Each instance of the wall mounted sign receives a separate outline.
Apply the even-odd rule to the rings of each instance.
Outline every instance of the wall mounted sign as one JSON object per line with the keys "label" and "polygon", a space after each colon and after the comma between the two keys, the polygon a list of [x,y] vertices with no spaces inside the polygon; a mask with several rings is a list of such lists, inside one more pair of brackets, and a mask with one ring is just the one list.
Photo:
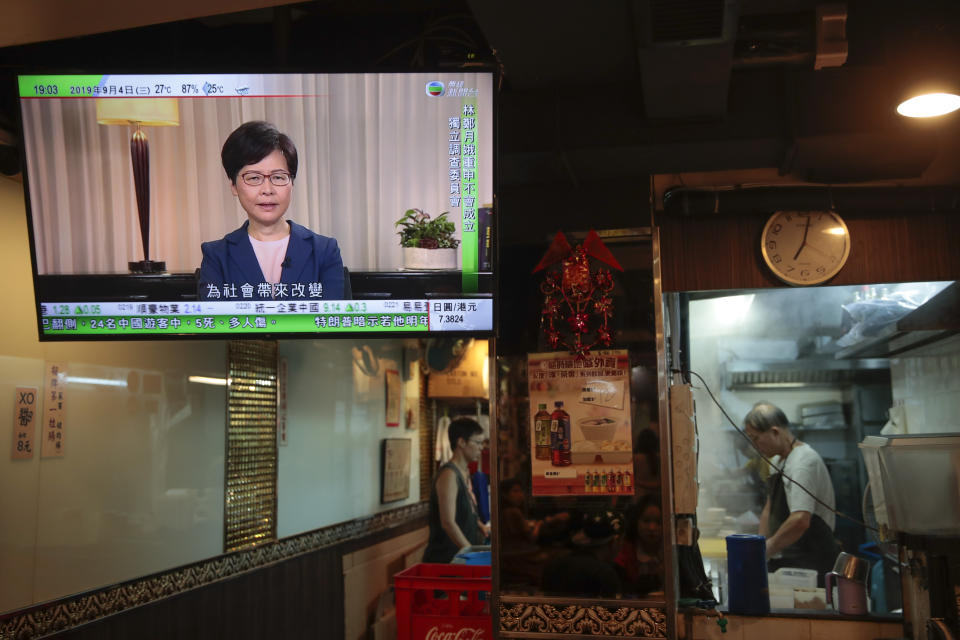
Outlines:
{"label": "wall mounted sign", "polygon": [[65,451],[64,428],[64,418],[66,411],[66,367],[60,363],[48,361],[45,365],[45,381],[43,410],[40,424],[42,436],[41,457],[62,457]]}
{"label": "wall mounted sign", "polygon": [[634,490],[632,434],[628,354],[626,350],[598,350],[583,358],[567,353],[533,353],[528,355],[528,378],[530,389],[532,496],[632,494]]}
{"label": "wall mounted sign", "polygon": [[405,358],[404,365],[406,368],[403,384],[404,422],[406,429],[411,430],[417,430],[420,420],[420,401],[421,373],[418,357]]}
{"label": "wall mounted sign", "polygon": [[488,378],[489,380],[488,365],[489,346],[487,340],[474,339],[470,344],[459,363],[448,371],[438,372],[431,372],[428,379],[428,397],[488,398],[489,394]]}
{"label": "wall mounted sign", "polygon": [[391,438],[383,440],[382,451],[382,480],[381,503],[386,503],[406,499],[410,494],[411,440]]}
{"label": "wall mounted sign", "polygon": [[386,426],[391,427],[397,427],[400,425],[401,413],[401,399],[402,387],[398,369],[386,369],[385,374],[386,402]]}
{"label": "wall mounted sign", "polygon": [[33,457],[38,400],[38,389],[34,387],[16,387],[14,396],[12,459],[28,459]]}

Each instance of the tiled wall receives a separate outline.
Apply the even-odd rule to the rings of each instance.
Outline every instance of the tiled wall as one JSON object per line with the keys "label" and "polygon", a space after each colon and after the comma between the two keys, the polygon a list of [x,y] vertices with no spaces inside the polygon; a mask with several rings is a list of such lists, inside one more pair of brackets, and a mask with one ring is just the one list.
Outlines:
{"label": "tiled wall", "polygon": [[906,353],[890,360],[894,403],[904,405],[908,432],[912,434],[929,433],[960,432],[960,334]]}
{"label": "tiled wall", "polygon": [[368,628],[376,609],[380,595],[390,587],[393,575],[419,561],[429,536],[429,530],[425,527],[406,534],[343,556],[345,640],[363,640],[368,637]]}

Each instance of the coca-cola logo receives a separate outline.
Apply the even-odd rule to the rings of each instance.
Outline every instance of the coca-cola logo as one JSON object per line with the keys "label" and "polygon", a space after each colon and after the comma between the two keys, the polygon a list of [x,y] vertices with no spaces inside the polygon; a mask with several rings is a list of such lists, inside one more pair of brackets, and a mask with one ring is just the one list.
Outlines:
{"label": "coca-cola logo", "polygon": [[484,636],[484,628],[471,628],[467,627],[454,631],[440,631],[438,626],[434,626],[428,630],[424,640],[483,640]]}

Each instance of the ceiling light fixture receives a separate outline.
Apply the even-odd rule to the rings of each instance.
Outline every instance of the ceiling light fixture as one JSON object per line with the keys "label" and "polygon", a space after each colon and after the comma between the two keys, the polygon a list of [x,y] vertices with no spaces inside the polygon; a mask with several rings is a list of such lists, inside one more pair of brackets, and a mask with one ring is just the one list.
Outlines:
{"label": "ceiling light fixture", "polygon": [[914,96],[900,103],[897,108],[897,112],[904,116],[914,118],[924,118],[940,116],[950,113],[960,108],[960,96],[955,93],[939,92],[932,92]]}
{"label": "ceiling light fixture", "polygon": [[83,384],[104,386],[127,387],[128,385],[127,380],[116,380],[90,377],[74,376],[67,375],[66,378],[66,383],[79,384]]}
{"label": "ceiling light fixture", "polygon": [[227,386],[228,382],[226,378],[191,375],[189,375],[187,380],[192,383],[203,384],[217,386]]}

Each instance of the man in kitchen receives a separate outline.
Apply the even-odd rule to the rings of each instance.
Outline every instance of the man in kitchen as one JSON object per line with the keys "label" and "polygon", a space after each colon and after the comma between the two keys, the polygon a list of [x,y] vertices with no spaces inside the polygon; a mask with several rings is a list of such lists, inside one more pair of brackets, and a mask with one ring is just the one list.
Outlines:
{"label": "man in kitchen", "polygon": [[760,402],[755,405],[743,420],[746,433],[763,455],[771,459],[773,466],[767,486],[766,502],[760,518],[759,533],[765,537],[769,571],[784,567],[793,567],[817,570],[818,584],[822,587],[825,573],[830,571],[841,548],[833,534],[835,523],[835,494],[828,470],[821,457],[813,448],[797,439],[789,430],[789,422],[781,409],[767,402]]}

